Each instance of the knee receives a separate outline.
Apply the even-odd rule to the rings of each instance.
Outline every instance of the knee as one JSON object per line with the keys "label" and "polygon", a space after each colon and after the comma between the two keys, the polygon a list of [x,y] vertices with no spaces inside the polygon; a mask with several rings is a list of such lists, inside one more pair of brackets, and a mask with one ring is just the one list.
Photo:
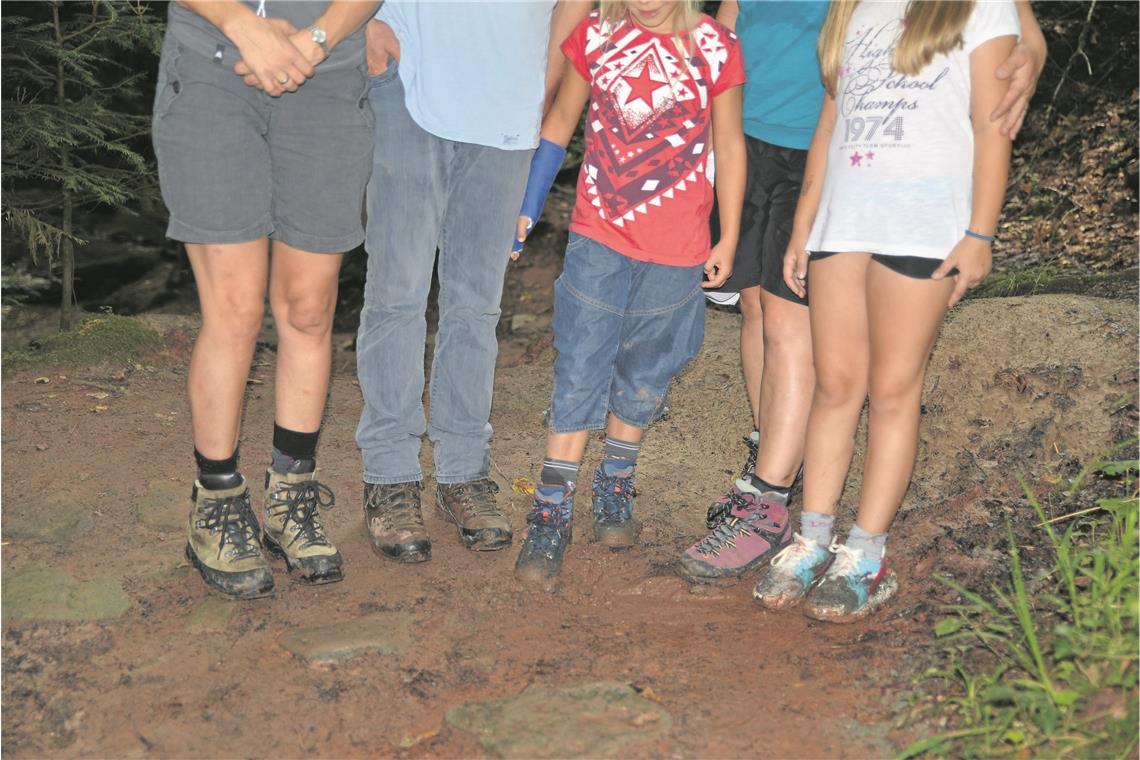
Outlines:
{"label": "knee", "polygon": [[225,299],[213,309],[203,312],[203,330],[222,336],[228,341],[238,343],[248,343],[254,341],[262,328],[265,310],[263,296],[243,298],[235,294]]}
{"label": "knee", "polygon": [[871,411],[877,414],[885,414],[890,415],[911,412],[918,409],[921,403],[922,377],[904,377],[873,378],[869,392]]}
{"label": "knee", "polygon": [[305,293],[301,294],[288,294],[274,302],[274,314],[279,326],[287,326],[292,332],[311,337],[323,337],[331,331],[333,313],[335,305],[335,294]]}
{"label": "knee", "polygon": [[764,341],[766,354],[789,357],[804,356],[810,361],[812,351],[810,325],[805,319],[802,323],[796,320],[780,319],[772,319],[770,313],[764,323]]}
{"label": "knee", "polygon": [[821,370],[817,367],[815,390],[815,397],[819,402],[829,406],[843,406],[857,404],[861,405],[867,394],[867,382],[864,376],[847,368],[834,368]]}

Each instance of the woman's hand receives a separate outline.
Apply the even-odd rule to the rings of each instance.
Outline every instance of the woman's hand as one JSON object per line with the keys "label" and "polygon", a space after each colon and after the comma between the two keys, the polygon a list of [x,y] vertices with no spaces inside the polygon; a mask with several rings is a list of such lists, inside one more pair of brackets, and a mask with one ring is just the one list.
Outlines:
{"label": "woman's hand", "polygon": [[399,63],[401,52],[399,40],[389,25],[381,21],[371,19],[366,26],[366,53],[369,76],[378,76],[386,71],[389,57]]}
{"label": "woman's hand", "polygon": [[784,256],[783,267],[783,279],[790,290],[800,298],[806,297],[806,279],[808,260],[808,254],[806,250],[806,236],[793,235]]}
{"label": "woman's hand", "polygon": [[735,255],[736,245],[735,241],[722,240],[713,247],[703,269],[708,280],[701,285],[707,289],[716,289],[723,285],[728,279],[732,272]]}
{"label": "woman's hand", "polygon": [[958,272],[955,276],[956,282],[947,306],[952,308],[964,295],[967,289],[978,285],[988,276],[992,269],[991,243],[971,237],[965,236],[957,243],[945,260],[931,276],[932,280],[940,280],[945,278],[951,270],[957,268]]}
{"label": "woman's hand", "polygon": [[295,92],[315,71],[313,65],[294,43],[294,36],[301,34],[292,24],[283,19],[266,19],[258,17],[242,18],[239,24],[225,31],[238,49],[241,58],[234,66],[235,74],[242,76],[245,82],[275,97],[287,92]]}

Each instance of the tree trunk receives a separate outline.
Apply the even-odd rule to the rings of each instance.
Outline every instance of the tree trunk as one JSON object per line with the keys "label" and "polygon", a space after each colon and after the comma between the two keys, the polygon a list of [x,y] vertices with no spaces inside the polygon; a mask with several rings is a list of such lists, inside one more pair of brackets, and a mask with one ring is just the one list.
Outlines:
{"label": "tree trunk", "polygon": [[[71,330],[73,319],[75,254],[73,237],[73,198],[68,188],[64,185],[61,189],[62,197],[62,213],[61,228],[63,233],[59,251],[62,267],[62,285],[60,315],[60,332]],[[57,103],[60,108],[66,108],[65,73],[62,56],[62,49],[58,53],[56,69],[57,79]],[[52,17],[57,44],[62,47],[63,41],[62,29],[59,11],[60,0],[55,0],[52,5]],[[65,177],[70,174],[71,162],[70,149],[65,145],[61,147],[60,160],[62,172]]]}

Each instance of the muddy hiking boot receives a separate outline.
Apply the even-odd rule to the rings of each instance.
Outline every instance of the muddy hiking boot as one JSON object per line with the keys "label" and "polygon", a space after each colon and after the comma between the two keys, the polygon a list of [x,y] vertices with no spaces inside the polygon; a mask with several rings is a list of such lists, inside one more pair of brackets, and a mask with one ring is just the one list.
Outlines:
{"label": "muddy hiking boot", "polygon": [[733,579],[763,565],[791,540],[791,527],[786,503],[767,498],[747,480],[741,479],[736,482],[736,492],[730,492],[731,506],[728,518],[720,523],[707,535],[698,541],[681,556],[680,573],[691,582],[712,583]]}
{"label": "muddy hiking boot", "polygon": [[[729,498],[738,491],[734,482],[728,492],[711,504],[707,511],[706,518],[706,527],[711,530],[727,517],[732,505]],[[746,461],[741,469],[739,479],[746,479],[754,474],[759,451],[759,442],[749,435],[742,438],[748,450]]]}
{"label": "muddy hiking boot", "polygon": [[834,622],[852,622],[867,616],[885,603],[899,589],[896,574],[886,566],[885,561],[875,561],[865,556],[863,552],[834,542],[829,549],[836,557],[821,580],[808,594],[805,613],[810,617],[820,620]]}
{"label": "muddy hiking boot", "polygon": [[774,610],[785,609],[796,604],[806,596],[810,589],[829,567],[834,556],[827,547],[794,533],[793,541],[776,554],[767,568],[763,569],[753,590],[753,596],[763,607]]}
{"label": "muddy hiking boot", "polygon": [[209,586],[231,597],[245,599],[265,596],[273,591],[274,584],[272,572],[262,552],[259,526],[250,504],[249,492],[244,482],[237,487],[221,490],[209,490],[195,482],[191,496],[193,506],[189,516],[186,556],[199,571]]}
{"label": "muddy hiking boot", "polygon": [[520,581],[549,588],[560,572],[565,552],[572,539],[571,521],[573,500],[573,493],[559,486],[538,485],[536,489],[532,508],[527,517],[528,530],[515,565],[515,576]]}
{"label": "muddy hiking boot", "polygon": [[436,501],[439,509],[457,528],[460,540],[466,548],[478,551],[492,551],[502,549],[511,543],[513,534],[509,522],[498,506],[495,496],[500,487],[493,481],[485,478],[456,484],[437,484]]}
{"label": "muddy hiking boot", "polygon": [[635,546],[640,528],[632,513],[636,491],[634,481],[633,467],[617,471],[611,475],[606,473],[604,465],[599,465],[594,473],[592,507],[594,536],[597,541],[611,549],[623,549]]}
{"label": "muddy hiking boot", "polygon": [[742,493],[738,484],[742,480],[751,483],[761,494],[762,498],[773,501],[778,501],[786,506],[794,495],[802,486],[802,466],[797,473],[791,485],[787,487],[773,487],[757,477],[754,472],[734,482],[727,492],[709,507],[706,516],[706,526],[711,530],[718,524],[729,517],[732,508]]}
{"label": "muddy hiking boot", "polygon": [[320,509],[331,509],[336,503],[331,489],[317,481],[316,472],[282,474],[269,470],[266,474],[266,486],[264,529],[264,543],[268,553],[284,560],[290,573],[297,571],[299,579],[307,583],[320,584],[343,580],[341,555],[325,535],[320,519]]}
{"label": "muddy hiking boot", "polygon": [[421,506],[421,496],[422,484],[418,481],[396,484],[365,484],[364,497],[364,510],[365,526],[370,535],[372,547],[379,555],[405,563],[427,562],[431,556],[431,541],[423,521]]}

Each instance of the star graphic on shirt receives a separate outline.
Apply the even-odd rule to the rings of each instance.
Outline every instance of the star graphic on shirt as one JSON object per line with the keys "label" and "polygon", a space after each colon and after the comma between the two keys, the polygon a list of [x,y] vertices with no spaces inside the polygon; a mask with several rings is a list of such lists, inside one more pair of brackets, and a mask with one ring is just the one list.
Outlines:
{"label": "star graphic on shirt", "polygon": [[650,109],[654,109],[653,94],[664,85],[650,78],[650,67],[648,59],[644,64],[639,74],[635,76],[623,76],[624,81],[630,86],[630,92],[626,99],[627,104],[635,100],[641,100],[647,104]]}
{"label": "star graphic on shirt", "polygon": [[873,160],[875,156],[874,152],[869,150],[865,155],[865,158],[869,161]]}
{"label": "star graphic on shirt", "polygon": [[851,166],[857,166],[861,165],[863,155],[856,151],[850,156]]}

